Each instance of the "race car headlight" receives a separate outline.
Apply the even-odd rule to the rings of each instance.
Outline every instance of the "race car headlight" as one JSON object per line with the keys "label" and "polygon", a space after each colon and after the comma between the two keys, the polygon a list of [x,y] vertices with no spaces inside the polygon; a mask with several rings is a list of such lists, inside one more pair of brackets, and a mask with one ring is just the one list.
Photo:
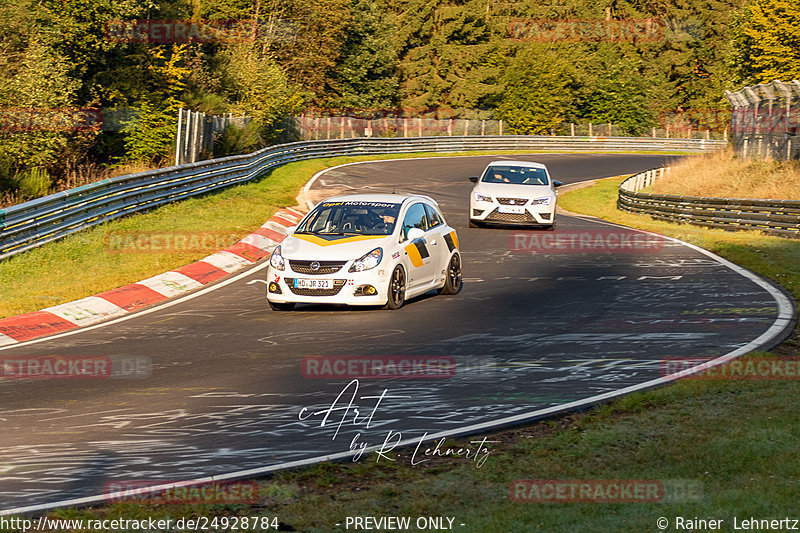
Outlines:
{"label": "race car headlight", "polygon": [[489,196],[478,193],[474,193],[474,197],[476,201],[488,202],[492,202],[492,198]]}
{"label": "race car headlight", "polygon": [[551,201],[552,197],[542,197],[540,198],[536,198],[531,201],[531,205],[549,205]]}
{"label": "race car headlight", "polygon": [[285,261],[281,254],[281,246],[277,246],[273,252],[270,258],[270,264],[274,269],[278,270],[283,271],[285,267]]}
{"label": "race car headlight", "polygon": [[382,260],[382,248],[376,248],[353,262],[348,272],[359,272],[368,270],[376,267]]}

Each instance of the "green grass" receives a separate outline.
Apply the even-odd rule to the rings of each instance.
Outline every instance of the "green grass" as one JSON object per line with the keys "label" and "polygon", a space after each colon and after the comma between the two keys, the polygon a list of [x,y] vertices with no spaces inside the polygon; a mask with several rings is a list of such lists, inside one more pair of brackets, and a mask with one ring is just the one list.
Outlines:
{"label": "green grass", "polygon": [[445,157],[457,155],[487,155],[493,153],[543,153],[539,151],[520,152],[516,151],[476,152],[454,153],[423,153],[318,159],[288,164],[268,173],[257,181],[163,207],[98,226],[0,262],[0,319],[26,313],[95,294],[141,280],[190,263],[216,251],[211,248],[179,252],[135,253],[108,253],[106,243],[108,234],[175,234],[207,232],[222,236],[226,242],[235,242],[259,227],[279,208],[292,206],[301,187],[317,172],[329,167],[350,162],[415,157]]}
{"label": "green grass", "polygon": [[[376,464],[374,454],[358,463],[328,463],[280,473],[260,482],[263,489],[260,504],[246,508],[222,508],[211,506],[156,507],[115,505],[93,509],[75,509],[52,512],[53,516],[92,517],[144,516],[171,517],[207,515],[274,515],[297,531],[343,531],[333,525],[349,516],[455,516],[458,531],[479,532],[543,531],[550,532],[597,531],[657,531],[656,519],[667,517],[674,532],[675,516],[724,519],[723,531],[733,531],[733,519],[795,517],[800,509],[797,498],[800,482],[800,415],[793,400],[800,395],[800,381],[749,381],[687,380],[662,388],[633,394],[581,414],[569,415],[493,435],[492,453],[481,468],[463,459],[443,458],[414,467],[409,465],[410,449],[395,463]],[[564,208],[667,234],[702,245],[798,291],[798,242],[762,236],[756,232],[730,233],[652,221],[647,217],[615,211],[617,179],[608,179],[593,187],[561,195],[560,203]],[[507,488],[516,479],[603,479],[684,480],[701,485],[701,498],[674,503],[564,504],[517,503],[510,500]],[[786,355],[800,356],[796,339],[781,346]],[[468,443],[469,438],[447,443]]]}

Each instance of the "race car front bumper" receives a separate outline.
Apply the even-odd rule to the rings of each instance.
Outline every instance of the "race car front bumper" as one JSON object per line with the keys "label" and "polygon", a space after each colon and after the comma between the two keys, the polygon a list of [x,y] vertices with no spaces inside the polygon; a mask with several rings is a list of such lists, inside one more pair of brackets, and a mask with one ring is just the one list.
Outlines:
{"label": "race car front bumper", "polygon": [[387,300],[389,277],[386,267],[378,267],[362,272],[348,272],[346,267],[333,274],[312,276],[292,271],[287,265],[285,271],[279,271],[270,266],[267,271],[267,299],[274,303],[310,303],[356,305],[385,305]]}

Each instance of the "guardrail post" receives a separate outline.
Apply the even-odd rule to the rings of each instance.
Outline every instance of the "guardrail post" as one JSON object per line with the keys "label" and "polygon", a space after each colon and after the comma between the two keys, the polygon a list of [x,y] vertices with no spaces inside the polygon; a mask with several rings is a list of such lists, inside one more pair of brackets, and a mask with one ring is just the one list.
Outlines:
{"label": "guardrail post", "polygon": [[197,147],[199,132],[199,112],[190,112],[190,120],[193,120],[192,128],[191,132],[190,153],[190,162],[194,164],[197,160]]}
{"label": "guardrail post", "polygon": [[588,135],[589,137],[593,136],[593,124],[590,122],[589,121],[588,128]]}
{"label": "guardrail post", "polygon": [[181,107],[178,111],[178,121],[176,137],[175,163],[176,166],[182,164],[181,152],[182,134],[181,136],[182,131],[181,131],[183,123],[183,108]]}

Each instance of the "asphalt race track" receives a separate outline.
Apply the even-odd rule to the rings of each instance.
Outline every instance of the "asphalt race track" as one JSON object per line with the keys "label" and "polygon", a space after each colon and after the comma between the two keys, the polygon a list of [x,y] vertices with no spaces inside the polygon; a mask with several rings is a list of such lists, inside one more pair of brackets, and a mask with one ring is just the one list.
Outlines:
{"label": "asphalt race track", "polygon": [[[292,313],[270,312],[265,303],[264,264],[193,297],[99,327],[0,350],[0,357],[54,355],[107,357],[152,362],[148,376],[114,379],[0,381],[0,509],[6,510],[101,495],[109,482],[170,482],[268,467],[349,452],[351,443],[384,446],[387,453],[397,441],[414,442],[425,436],[498,421],[517,422],[540,410],[615,391],[661,377],[667,358],[714,358],[747,346],[757,337],[761,346],[772,346],[792,320],[778,323],[780,293],[768,284],[755,282],[698,250],[667,240],[644,251],[612,253],[560,249],[530,253],[531,237],[547,234],[509,229],[467,229],[468,176],[478,175],[492,156],[378,162],[333,169],[316,181],[313,188],[355,192],[412,191],[431,195],[441,203],[449,224],[458,229],[464,261],[465,286],[457,296],[425,296],[409,302],[399,311],[302,306]],[[353,409],[335,411],[323,427],[323,414],[307,415],[328,408],[348,384],[349,379],[308,379],[300,372],[303,358],[311,356],[413,356],[446,356],[456,362],[456,373],[446,378],[363,380],[347,389],[336,406],[345,407],[353,396]],[[547,163],[554,177],[566,183],[660,167],[668,157],[653,155],[552,154],[513,157]],[[559,215],[557,233],[586,232],[601,235],[632,231],[588,219]],[[376,452],[365,452],[368,461],[380,458]]]}

